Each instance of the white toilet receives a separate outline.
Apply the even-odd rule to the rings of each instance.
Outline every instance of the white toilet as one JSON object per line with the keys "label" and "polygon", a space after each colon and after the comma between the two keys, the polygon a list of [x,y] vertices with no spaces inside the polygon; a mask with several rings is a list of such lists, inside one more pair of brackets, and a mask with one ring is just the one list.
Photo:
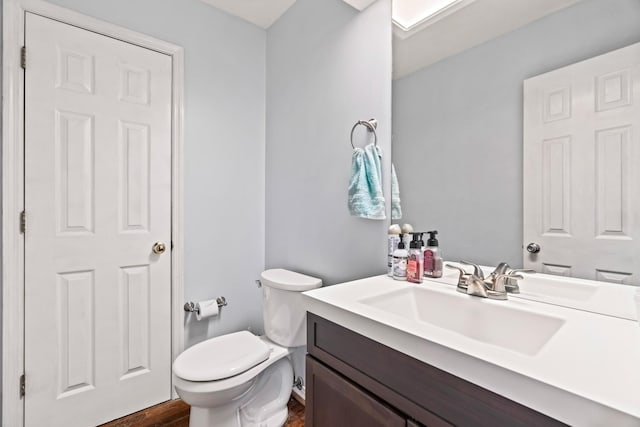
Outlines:
{"label": "white toilet", "polygon": [[306,312],[303,307],[301,292],[322,286],[320,279],[281,269],[271,269],[261,274],[265,336],[258,337],[247,331],[236,332],[207,340],[191,347],[178,356],[173,364],[174,384],[178,395],[191,407],[189,427],[259,427],[280,427],[285,423],[288,413],[287,405],[292,389],[294,374],[289,357],[294,348],[306,345]]}

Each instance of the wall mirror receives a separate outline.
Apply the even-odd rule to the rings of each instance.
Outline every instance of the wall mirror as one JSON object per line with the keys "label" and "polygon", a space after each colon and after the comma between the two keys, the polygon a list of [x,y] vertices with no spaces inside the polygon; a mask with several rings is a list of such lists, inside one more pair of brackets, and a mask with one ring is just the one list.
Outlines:
{"label": "wall mirror", "polygon": [[[400,185],[403,218],[394,222],[411,223],[418,230],[437,229],[444,258],[450,260],[467,259],[485,265],[495,265],[503,261],[520,268],[530,255],[526,248],[531,241],[523,239],[524,209],[523,185],[526,179],[552,189],[546,203],[565,199],[570,209],[585,188],[602,193],[602,182],[620,190],[610,191],[602,206],[608,207],[609,217],[594,215],[591,240],[608,233],[601,228],[603,221],[621,229],[619,220],[624,221],[625,233],[614,236],[620,240],[637,240],[640,228],[640,196],[623,198],[640,192],[640,182],[629,164],[616,173],[608,173],[624,163],[626,150],[632,153],[640,152],[640,124],[602,124],[609,129],[621,127],[630,129],[626,136],[604,135],[611,144],[593,144],[595,152],[582,168],[587,182],[569,184],[570,168],[562,169],[563,145],[549,145],[547,167],[553,171],[544,178],[541,167],[522,168],[527,161],[524,150],[524,82],[529,79],[640,42],[640,2],[633,0],[513,0],[453,1],[439,13],[413,23],[405,19],[394,26],[393,159]],[[538,271],[640,286],[640,264],[636,244],[609,250],[610,257],[629,260],[634,272],[620,266],[597,274],[599,257],[584,251],[560,250],[568,256],[542,267]],[[600,82],[601,90],[628,94],[628,108],[639,102],[640,58],[636,56],[621,79]],[[592,103],[574,91],[575,98],[561,91],[551,108],[577,108],[579,103]],[[552,211],[552,219],[567,223],[580,220],[579,207],[572,217],[563,217],[563,208]],[[588,273],[571,267],[572,260],[583,257],[594,267]],[[542,251],[553,249],[554,239],[539,242]],[[624,206],[624,214],[613,212],[612,205]],[[396,10],[404,0],[394,0]],[[591,128],[592,136],[603,129]],[[597,86],[595,75],[588,80]],[[569,103],[561,107],[563,99]]]}

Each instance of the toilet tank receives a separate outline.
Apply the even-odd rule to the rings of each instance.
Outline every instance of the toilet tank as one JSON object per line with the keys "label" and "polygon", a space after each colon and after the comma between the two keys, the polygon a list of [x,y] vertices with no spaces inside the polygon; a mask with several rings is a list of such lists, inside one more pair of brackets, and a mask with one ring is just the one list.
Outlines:
{"label": "toilet tank", "polygon": [[320,287],[323,283],[320,279],[283,269],[271,269],[261,273],[261,280],[263,292],[263,311],[265,334],[272,341],[284,347],[297,347],[306,345],[306,310],[303,303],[302,292]]}

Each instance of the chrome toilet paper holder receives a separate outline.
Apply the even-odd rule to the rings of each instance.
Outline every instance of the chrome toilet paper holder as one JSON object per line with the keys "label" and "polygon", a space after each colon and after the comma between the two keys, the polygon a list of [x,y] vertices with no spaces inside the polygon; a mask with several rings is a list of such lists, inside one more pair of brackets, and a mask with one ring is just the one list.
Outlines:
{"label": "chrome toilet paper holder", "polygon": [[[194,302],[186,302],[184,305],[184,311],[194,313],[198,313],[198,309],[196,307]],[[215,299],[219,308],[224,307],[222,306],[227,306],[227,302],[226,298],[222,296]]]}

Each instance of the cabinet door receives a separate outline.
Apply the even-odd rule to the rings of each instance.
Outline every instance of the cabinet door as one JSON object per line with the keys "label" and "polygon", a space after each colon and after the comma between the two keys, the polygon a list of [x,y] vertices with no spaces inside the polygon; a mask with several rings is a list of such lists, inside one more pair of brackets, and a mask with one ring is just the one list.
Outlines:
{"label": "cabinet door", "polygon": [[406,427],[406,418],[396,412],[363,390],[332,370],[321,364],[311,357],[307,356],[306,420],[305,425],[311,427]]}

